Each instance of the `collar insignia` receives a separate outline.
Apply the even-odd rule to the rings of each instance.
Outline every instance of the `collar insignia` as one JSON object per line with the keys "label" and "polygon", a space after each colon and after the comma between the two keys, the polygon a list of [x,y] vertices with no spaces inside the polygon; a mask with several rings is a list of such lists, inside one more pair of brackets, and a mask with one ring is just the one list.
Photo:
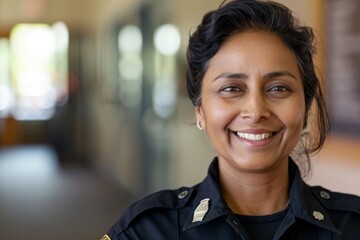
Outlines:
{"label": "collar insignia", "polygon": [[197,222],[198,222],[202,221],[207,212],[208,212],[209,208],[209,204],[210,198],[206,198],[202,200],[201,201],[197,207],[194,212],[192,223]]}
{"label": "collar insignia", "polygon": [[313,215],[314,219],[321,221],[325,220],[324,219],[324,216],[321,212],[315,211],[313,211]]}
{"label": "collar insignia", "polygon": [[108,235],[104,235],[100,240],[111,240],[111,239]]}

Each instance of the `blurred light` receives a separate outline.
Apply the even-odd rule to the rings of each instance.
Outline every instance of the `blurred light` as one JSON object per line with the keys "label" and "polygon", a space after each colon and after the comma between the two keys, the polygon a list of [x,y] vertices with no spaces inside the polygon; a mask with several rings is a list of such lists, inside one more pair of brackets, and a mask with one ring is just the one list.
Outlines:
{"label": "blurred light", "polygon": [[132,25],[128,25],[123,28],[119,33],[118,41],[120,53],[121,52],[125,54],[128,53],[140,53],[142,49],[142,43],[143,45],[142,38],[142,34],[140,29],[136,26]]}
{"label": "blurred light", "polygon": [[176,103],[176,85],[174,81],[160,81],[155,84],[153,94],[153,99],[154,103],[153,104],[155,113],[159,116],[163,118],[168,118],[172,115],[174,111],[174,107]]}
{"label": "blurred light", "polygon": [[19,77],[18,82],[19,80],[18,93],[22,96],[27,96],[40,97],[47,93],[46,92],[46,91],[51,82],[51,79],[48,74],[47,74],[43,72],[31,72],[29,73],[25,73],[19,74]]}
{"label": "blurred light", "polygon": [[154,38],[154,42],[156,49],[156,50],[165,55],[172,55],[176,54],[180,47],[181,39],[179,31],[174,25],[170,24],[166,24],[161,26],[155,31]]}
{"label": "blurred light", "polygon": [[11,48],[15,55],[20,55],[23,57],[32,57],[36,59],[41,59],[48,58],[52,56],[55,50],[55,42],[54,35],[48,25],[42,24],[18,24],[13,28],[11,36]]}
{"label": "blurred light", "polygon": [[9,43],[8,39],[2,38],[0,38],[0,118],[7,117],[14,103],[14,98],[12,90],[10,86],[10,73],[9,64],[10,54]]}
{"label": "blurred light", "polygon": [[130,80],[138,79],[142,77],[143,67],[142,60],[140,56],[138,55],[125,55],[120,59],[119,66],[119,70],[121,77],[125,79],[126,80]]}
{"label": "blurred light", "polygon": [[69,32],[67,27],[64,22],[57,22],[52,25],[52,29],[55,39],[55,43],[56,47],[55,51],[56,71],[56,77],[53,83],[56,91],[56,100],[58,105],[63,105],[67,102],[69,93],[69,79],[68,60],[69,38]]}
{"label": "blurred light", "polygon": [[12,30],[10,35],[11,57],[11,70],[13,81],[13,87],[17,97],[16,103],[11,111],[15,119],[20,120],[47,120],[53,117],[57,103],[58,95],[63,94],[64,89],[67,89],[67,59],[68,35],[66,26],[62,23],[56,23],[53,27],[43,24],[17,24]]}
{"label": "blurred light", "polygon": [[120,85],[120,89],[119,96],[121,101],[125,106],[130,107],[134,107],[140,103],[142,96],[141,88],[142,84],[142,75],[143,69],[142,60],[138,54],[133,55],[125,55],[120,59],[119,66],[119,70],[121,78]]}
{"label": "blurred light", "polygon": [[120,32],[118,38],[118,44],[120,56],[119,60],[119,64],[118,68],[120,77],[119,82],[119,89],[120,87],[119,96],[120,100],[125,106],[130,107],[135,107],[141,102],[142,94],[141,90],[142,84],[143,64],[141,55],[142,47],[142,34],[140,29],[136,26],[132,25],[128,25],[123,28]]}
{"label": "blurred light", "polygon": [[176,54],[180,47],[180,35],[179,31],[176,26],[170,24],[166,24],[158,27],[154,34],[154,44],[157,51],[155,62],[155,83],[156,81],[153,91],[153,105],[154,111],[159,117],[164,118],[168,118],[172,115],[175,110],[177,94],[176,75]]}
{"label": "blurred light", "polygon": [[69,42],[69,34],[68,29],[65,23],[63,22],[57,22],[53,24],[52,27],[56,41],[56,50],[59,51],[66,51],[68,50]]}

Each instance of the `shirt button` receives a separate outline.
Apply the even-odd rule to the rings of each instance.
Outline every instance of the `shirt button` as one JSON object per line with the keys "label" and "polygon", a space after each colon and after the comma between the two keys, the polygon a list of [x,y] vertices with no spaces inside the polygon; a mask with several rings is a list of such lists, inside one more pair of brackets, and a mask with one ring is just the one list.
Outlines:
{"label": "shirt button", "polygon": [[326,199],[330,199],[331,197],[329,193],[329,192],[323,190],[319,192],[321,193],[320,194],[321,198]]}
{"label": "shirt button", "polygon": [[178,194],[178,199],[182,199],[186,197],[188,195],[188,191],[186,190],[184,191],[182,191],[182,192]]}

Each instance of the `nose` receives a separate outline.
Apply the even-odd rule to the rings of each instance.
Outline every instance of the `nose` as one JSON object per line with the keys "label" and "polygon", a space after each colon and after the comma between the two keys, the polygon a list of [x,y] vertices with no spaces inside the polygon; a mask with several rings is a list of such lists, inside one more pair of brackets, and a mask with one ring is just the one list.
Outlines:
{"label": "nose", "polygon": [[244,119],[248,120],[253,123],[261,122],[262,121],[269,118],[271,116],[265,96],[259,91],[257,92],[248,92],[243,98],[241,105],[241,117]]}

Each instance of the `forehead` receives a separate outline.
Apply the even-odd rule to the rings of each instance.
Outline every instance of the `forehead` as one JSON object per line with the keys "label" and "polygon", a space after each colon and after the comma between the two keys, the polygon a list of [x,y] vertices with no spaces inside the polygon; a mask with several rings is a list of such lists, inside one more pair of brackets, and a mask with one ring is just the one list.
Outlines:
{"label": "forehead", "polygon": [[219,70],[235,70],[256,69],[261,71],[280,70],[290,70],[299,75],[299,69],[295,55],[282,39],[277,35],[275,33],[263,31],[244,31],[246,32],[237,33],[227,39],[214,56],[209,60],[208,71]]}

